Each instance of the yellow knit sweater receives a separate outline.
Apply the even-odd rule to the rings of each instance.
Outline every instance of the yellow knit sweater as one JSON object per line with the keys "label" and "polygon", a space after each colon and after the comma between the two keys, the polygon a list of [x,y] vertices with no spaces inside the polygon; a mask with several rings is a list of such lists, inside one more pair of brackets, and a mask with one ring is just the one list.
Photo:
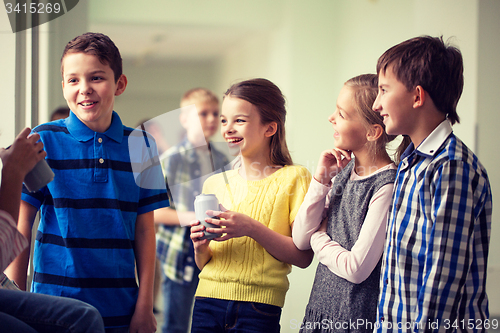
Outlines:
{"label": "yellow knit sweater", "polygon": [[[257,302],[283,307],[285,295],[289,287],[287,276],[291,270],[291,265],[280,261],[271,256],[263,247],[251,238],[247,237],[240,237],[221,242],[211,241],[209,245],[214,255],[202,270],[196,296],[239,301]],[[203,193],[216,195],[219,201],[227,209],[245,214],[262,223],[272,230],[287,236],[291,236],[291,225],[303,200],[308,188],[311,178],[309,171],[301,166],[285,166],[264,179],[253,181],[247,181],[238,174],[238,170],[233,170],[226,172],[229,183],[229,190],[225,182],[222,174],[215,175],[206,180],[203,187]]]}

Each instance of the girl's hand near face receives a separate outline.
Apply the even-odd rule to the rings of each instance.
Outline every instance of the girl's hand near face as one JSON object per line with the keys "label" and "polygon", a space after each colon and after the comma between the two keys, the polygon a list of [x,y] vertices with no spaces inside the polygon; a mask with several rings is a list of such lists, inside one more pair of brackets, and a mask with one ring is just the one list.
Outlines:
{"label": "girl's hand near face", "polygon": [[324,185],[328,185],[331,183],[331,179],[337,175],[349,162],[351,159],[351,152],[345,150],[334,148],[335,149],[326,150],[321,153],[317,168],[314,177],[316,180]]}

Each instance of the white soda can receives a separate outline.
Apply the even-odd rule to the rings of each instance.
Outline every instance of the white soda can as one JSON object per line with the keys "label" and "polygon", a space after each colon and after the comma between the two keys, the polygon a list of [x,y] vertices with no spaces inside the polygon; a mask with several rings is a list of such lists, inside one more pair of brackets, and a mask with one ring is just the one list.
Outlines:
{"label": "white soda can", "polygon": [[[201,194],[195,197],[194,205],[196,218],[196,219],[200,221],[202,225],[203,225],[207,228],[219,228],[219,226],[206,222],[205,219],[206,218],[220,219],[217,217],[213,217],[206,214],[206,210],[220,211],[219,204],[217,197],[213,194]],[[221,234],[210,233],[205,230],[204,235],[201,239],[212,239],[221,236]]]}

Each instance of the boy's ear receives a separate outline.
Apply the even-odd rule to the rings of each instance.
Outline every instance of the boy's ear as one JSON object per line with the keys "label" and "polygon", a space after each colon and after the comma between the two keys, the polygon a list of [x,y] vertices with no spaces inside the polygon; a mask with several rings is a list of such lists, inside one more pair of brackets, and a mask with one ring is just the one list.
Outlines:
{"label": "boy's ear", "polygon": [[272,122],[268,124],[267,123],[267,128],[265,134],[266,137],[270,137],[274,135],[276,133],[277,129],[277,124],[276,122]]}
{"label": "boy's ear", "polygon": [[384,131],[383,127],[381,125],[377,124],[373,124],[368,132],[366,136],[368,141],[376,141],[383,135]]}
{"label": "boy's ear", "polygon": [[422,86],[418,85],[414,90],[414,98],[413,107],[416,108],[420,107],[424,105],[427,93],[423,88]]}
{"label": "boy's ear", "polygon": [[115,92],[115,96],[118,96],[122,94],[125,90],[128,82],[126,77],[123,73],[118,80],[116,85],[117,85],[116,91]]}

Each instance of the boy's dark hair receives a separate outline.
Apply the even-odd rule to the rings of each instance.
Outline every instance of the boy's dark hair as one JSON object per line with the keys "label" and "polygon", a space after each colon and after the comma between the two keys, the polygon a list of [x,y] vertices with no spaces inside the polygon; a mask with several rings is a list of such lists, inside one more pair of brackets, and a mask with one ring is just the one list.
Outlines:
{"label": "boy's dark hair", "polygon": [[452,124],[459,123],[459,117],[456,111],[456,107],[463,90],[464,79],[463,78],[463,62],[461,53],[459,49],[443,42],[443,37],[420,36],[403,42],[390,48],[378,59],[377,68],[377,74],[386,72],[387,68],[392,65],[392,69],[397,79],[404,84],[409,91],[420,85],[428,93],[437,109],[446,115],[448,119]]}
{"label": "boy's dark hair", "polygon": [[277,122],[277,128],[276,132],[271,138],[270,146],[271,150],[271,154],[270,158],[272,163],[276,165],[294,165],[286,143],[285,136],[285,122],[286,116],[285,99],[280,89],[275,84],[268,80],[263,78],[256,78],[233,84],[225,93],[223,97],[235,97],[246,101],[254,105],[257,109],[260,115],[261,121],[263,125],[273,122]]}
{"label": "boy's dark hair", "polygon": [[83,53],[97,56],[101,63],[109,65],[114,73],[115,82],[117,82],[122,74],[122,59],[119,50],[110,38],[103,34],[89,32],[76,37],[67,44],[63,52],[61,59],[61,73],[63,73],[63,67],[62,65],[64,57],[69,53]]}

